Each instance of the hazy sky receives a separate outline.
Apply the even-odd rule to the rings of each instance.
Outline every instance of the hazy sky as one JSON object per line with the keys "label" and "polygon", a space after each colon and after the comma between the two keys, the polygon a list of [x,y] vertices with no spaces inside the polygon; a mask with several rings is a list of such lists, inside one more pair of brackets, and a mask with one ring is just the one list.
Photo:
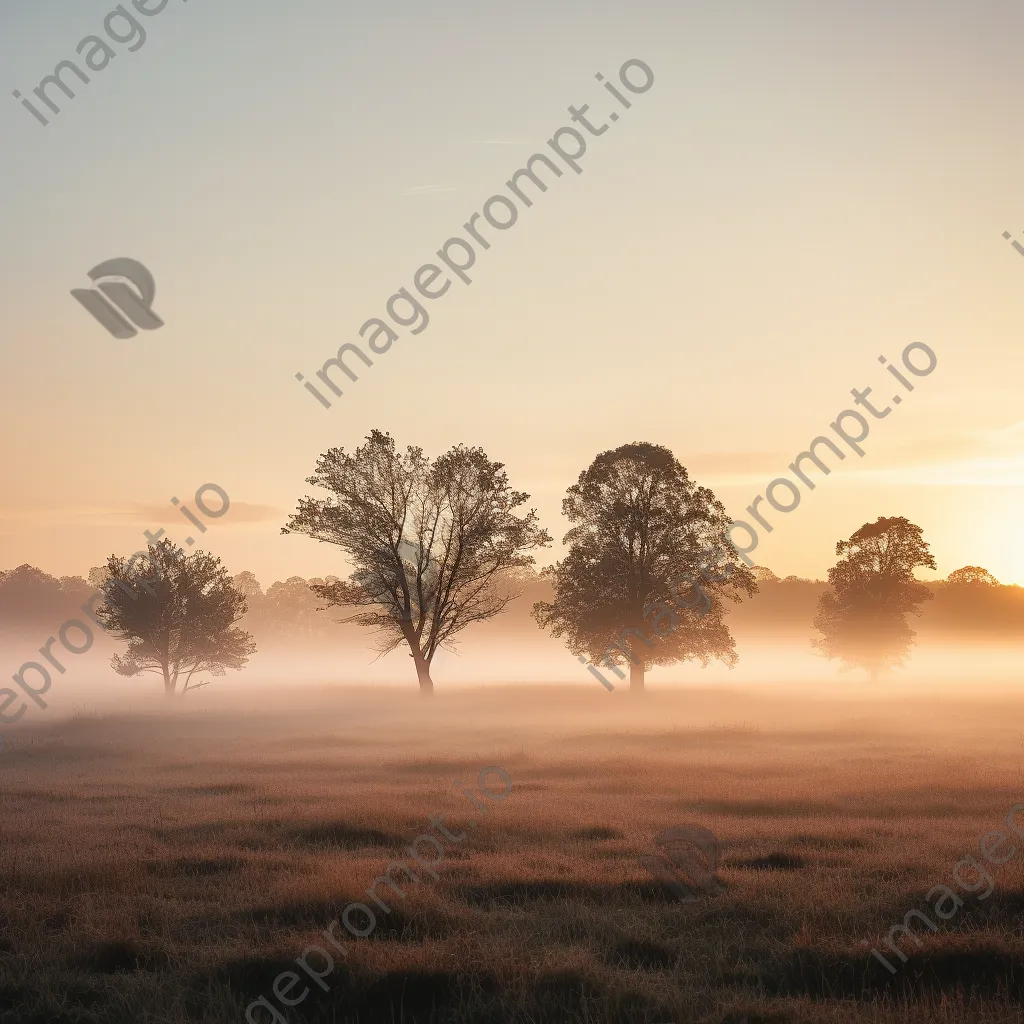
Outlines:
{"label": "hazy sky", "polygon": [[[563,492],[599,451],[638,439],[664,444],[741,519],[746,505],[866,386],[883,406],[901,389],[878,363],[918,341],[934,348],[939,364],[843,463],[763,538],[753,558],[783,574],[824,575],[838,540],[877,515],[906,515],[923,527],[943,575],[967,562],[986,566],[1005,582],[1024,583],[1023,259],[1000,235],[1024,239],[1024,74],[1019,57],[1024,8],[1008,2],[872,2],[560,3],[445,0],[438,4],[175,0],[143,23],[148,39],[134,53],[114,42],[115,57],[42,126],[10,94],[31,92],[116,5],[98,0],[4,0],[0,13],[2,238],[3,365],[0,379],[5,471],[0,486],[0,567],[28,561],[57,574],[76,573],[140,546],[142,529],[164,527],[180,542],[190,529],[169,501],[214,480],[235,503],[203,540],[235,572],[251,568],[262,580],[342,571],[340,555],[304,537],[278,534],[323,449],[355,446],[375,426],[434,455],[462,441],[503,462],[559,540]],[[581,176],[567,171],[477,258],[469,287],[458,280],[429,307],[429,327],[401,338],[326,410],[293,377],[314,372],[401,288],[465,222],[584,102],[597,126],[622,111],[606,133],[589,139]],[[154,273],[159,331],[112,339],[70,296],[95,264],[122,255],[140,260]],[[656,82],[625,111],[598,82],[633,57],[649,64]]]}

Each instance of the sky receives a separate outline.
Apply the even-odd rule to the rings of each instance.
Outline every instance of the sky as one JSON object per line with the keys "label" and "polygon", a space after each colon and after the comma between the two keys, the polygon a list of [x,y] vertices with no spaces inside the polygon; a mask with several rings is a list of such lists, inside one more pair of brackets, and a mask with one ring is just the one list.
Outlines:
{"label": "sky", "polygon": [[[0,492],[0,568],[29,562],[57,575],[78,574],[144,544],[143,530],[163,529],[181,544],[192,528],[170,499],[195,509],[194,492],[211,481],[229,493],[232,507],[202,535],[201,546],[262,581],[344,572],[343,554],[281,530],[324,449],[357,446],[374,427],[434,455],[463,442],[502,462],[558,542],[567,530],[560,499],[598,452],[639,440],[665,445],[740,520],[754,498],[869,385],[880,405],[903,398],[862,443],[787,514],[775,512],[752,557],[782,575],[824,577],[838,541],[880,515],[904,515],[923,528],[943,576],[966,563],[985,566],[1003,582],[1024,584],[1023,259],[1010,242],[1024,237],[1024,73],[1015,46],[1024,35],[1024,8],[1008,2],[706,3],[377,2],[173,0],[143,23],[145,44],[111,42],[116,57],[91,77],[44,127],[10,93],[28,96],[117,6],[100,0],[2,0],[0,58],[7,99],[0,106],[0,299],[3,303],[0,405],[4,455]],[[408,329],[325,409],[294,378],[314,373],[403,287],[509,179],[584,103],[605,133],[588,139],[587,152],[504,231],[486,227],[492,246],[428,308],[430,324],[415,336]],[[97,264],[118,256],[140,260],[154,275],[160,329],[114,339],[69,295]],[[913,342],[933,350],[937,366],[907,393],[885,370]],[[655,81],[625,109],[594,76],[615,84],[627,60],[648,64]],[[563,551],[559,542],[539,556],[544,565]]]}

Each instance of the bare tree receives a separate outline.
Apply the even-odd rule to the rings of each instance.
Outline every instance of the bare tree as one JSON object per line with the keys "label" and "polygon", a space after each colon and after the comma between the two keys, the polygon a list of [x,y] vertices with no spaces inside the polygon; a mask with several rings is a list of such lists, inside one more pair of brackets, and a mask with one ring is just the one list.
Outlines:
{"label": "bare tree", "polygon": [[481,448],[454,447],[431,463],[420,448],[410,447],[401,455],[390,435],[374,430],[353,454],[336,447],[320,456],[315,473],[306,482],[332,492],[327,498],[303,497],[282,533],[302,533],[322,542],[336,545],[346,552],[355,568],[349,578],[311,585],[329,606],[370,608],[343,620],[376,628],[382,654],[408,644],[423,695],[433,693],[430,665],[439,647],[450,647],[454,637],[471,624],[495,617],[517,593],[507,588],[508,571],[530,566],[535,560],[526,552],[551,543],[548,533],[539,527],[535,510],[519,517],[513,513],[530,495],[510,489],[503,465],[489,460]]}

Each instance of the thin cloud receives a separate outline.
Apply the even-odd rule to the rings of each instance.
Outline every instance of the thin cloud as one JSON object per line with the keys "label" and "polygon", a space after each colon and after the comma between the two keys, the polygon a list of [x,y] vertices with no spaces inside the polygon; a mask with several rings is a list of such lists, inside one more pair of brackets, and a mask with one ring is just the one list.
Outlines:
{"label": "thin cloud", "polygon": [[[126,521],[143,524],[154,529],[167,528],[178,521],[174,507],[168,502],[163,504],[141,505],[120,508],[72,507],[54,507],[35,509],[0,509],[0,522],[24,522],[52,524],[58,523],[105,526],[120,525]],[[275,507],[236,501],[231,501],[228,513],[218,521],[218,527],[235,523],[284,522],[288,512]],[[195,514],[200,514],[193,504],[187,501],[183,503]]]}
{"label": "thin cloud", "polygon": [[402,194],[407,196],[412,195],[430,194],[461,191],[463,187],[459,186],[425,185],[419,185],[406,189]]}
{"label": "thin cloud", "polygon": [[[283,522],[287,517],[287,513],[283,510],[273,506],[248,503],[232,500],[227,513],[217,521],[226,525],[230,523],[252,523],[279,520]],[[176,509],[168,503],[138,506],[132,509],[112,512],[112,516],[130,519],[136,521],[156,522],[161,525],[170,518]],[[195,515],[199,512],[187,500],[184,504],[190,507]],[[208,499],[211,503],[216,501],[216,497]]]}
{"label": "thin cloud", "polygon": [[718,474],[770,471],[775,467],[782,456],[782,452],[749,451],[751,452],[733,452],[699,453],[689,457],[684,464],[691,475],[696,477]]}
{"label": "thin cloud", "polygon": [[[924,486],[1024,486],[1024,421],[1015,421],[1004,427],[947,434],[893,446],[883,452],[870,450],[874,431],[863,444],[866,454],[863,460],[857,458],[833,432],[827,429],[819,435],[830,438],[848,458],[842,464],[821,447],[819,451],[834,470],[829,478],[834,486],[856,486],[868,484],[897,484]],[[684,463],[691,476],[700,484],[715,487],[762,486],[769,479],[788,473],[788,467],[798,453],[806,449],[802,446],[788,453],[762,451],[713,453],[697,453],[686,458]],[[835,472],[844,467],[857,472]]]}
{"label": "thin cloud", "polygon": [[882,468],[864,471],[860,477],[906,485],[958,487],[1024,487],[1024,456],[990,456],[898,468]]}

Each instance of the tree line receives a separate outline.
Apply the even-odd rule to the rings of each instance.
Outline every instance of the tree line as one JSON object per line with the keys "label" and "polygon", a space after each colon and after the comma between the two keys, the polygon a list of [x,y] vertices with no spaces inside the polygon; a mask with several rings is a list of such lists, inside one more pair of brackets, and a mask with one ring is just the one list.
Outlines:
{"label": "tree line", "polygon": [[[202,551],[187,554],[165,539],[151,546],[144,561],[111,555],[105,566],[91,571],[88,583],[69,576],[56,580],[27,566],[0,575],[0,615],[37,613],[46,595],[70,603],[98,587],[104,598],[95,615],[108,633],[126,646],[111,662],[122,675],[157,674],[170,697],[197,687],[200,677],[243,668],[256,646],[246,627],[258,622],[290,636],[313,627],[324,611],[343,609],[342,621],[371,629],[382,654],[403,647],[412,659],[421,693],[432,693],[431,665],[438,650],[451,648],[464,629],[496,617],[539,578],[548,587],[548,599],[535,602],[532,617],[600,677],[629,670],[630,690],[643,691],[647,669],[690,661],[735,664],[739,657],[726,612],[779,582],[772,572],[749,565],[728,539],[729,516],[712,491],[695,483],[668,448],[640,441],[599,454],[567,491],[562,510],[569,523],[565,557],[537,575],[534,553],[552,542],[534,510],[523,509],[530,496],[511,487],[503,464],[491,461],[482,449],[456,446],[432,461],[416,446],[399,451],[391,435],[374,430],[354,452],[334,447],[320,456],[308,483],[326,494],[302,497],[281,532],[305,536],[343,552],[353,568],[347,578],[291,579],[262,590],[251,572],[231,577],[218,558]],[[911,621],[935,595],[935,587],[916,580],[915,569],[936,567],[921,528],[902,517],[880,517],[837,543],[827,589],[818,595],[812,646],[823,656],[866,671],[872,679],[906,661],[916,637]],[[952,574],[945,587],[982,603],[1001,586],[986,570],[970,565]]]}

